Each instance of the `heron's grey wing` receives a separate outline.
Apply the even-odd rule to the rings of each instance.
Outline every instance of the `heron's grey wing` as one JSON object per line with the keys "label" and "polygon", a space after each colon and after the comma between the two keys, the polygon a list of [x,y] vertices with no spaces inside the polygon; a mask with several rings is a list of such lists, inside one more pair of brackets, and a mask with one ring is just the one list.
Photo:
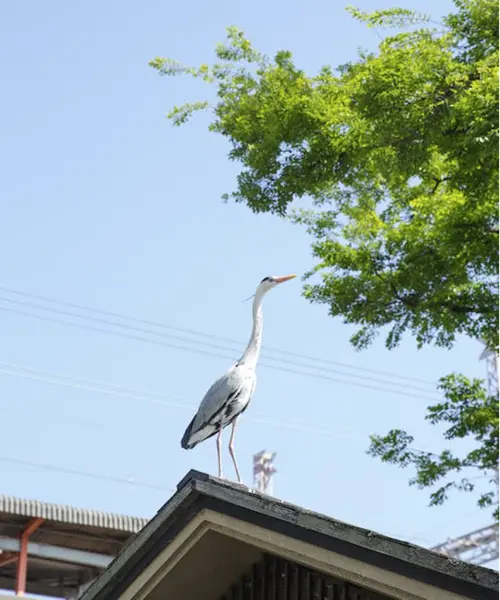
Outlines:
{"label": "heron's grey wing", "polygon": [[242,371],[236,367],[233,367],[223,376],[214,382],[205,395],[201,402],[193,423],[192,432],[195,432],[216,418],[219,413],[224,410],[230,400],[239,394],[245,382]]}

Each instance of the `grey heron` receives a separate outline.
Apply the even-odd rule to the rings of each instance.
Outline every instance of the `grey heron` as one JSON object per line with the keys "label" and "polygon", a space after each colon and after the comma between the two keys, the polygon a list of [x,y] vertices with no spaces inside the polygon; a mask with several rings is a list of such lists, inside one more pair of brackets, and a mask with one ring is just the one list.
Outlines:
{"label": "grey heron", "polygon": [[253,318],[253,326],[249,342],[243,354],[224,375],[220,378],[209,388],[201,402],[198,411],[188,426],[181,440],[181,446],[185,449],[192,449],[199,443],[217,434],[216,440],[218,463],[218,477],[223,478],[221,450],[223,429],[228,425],[232,425],[229,443],[229,452],[234,465],[238,481],[242,482],[235,456],[234,447],[234,437],[239,416],[247,408],[255,389],[256,381],[256,366],[258,361],[262,339],[263,320],[262,315],[262,301],[265,294],[274,287],[282,283],[294,279],[295,275],[265,277],[258,286],[255,293],[252,310]]}

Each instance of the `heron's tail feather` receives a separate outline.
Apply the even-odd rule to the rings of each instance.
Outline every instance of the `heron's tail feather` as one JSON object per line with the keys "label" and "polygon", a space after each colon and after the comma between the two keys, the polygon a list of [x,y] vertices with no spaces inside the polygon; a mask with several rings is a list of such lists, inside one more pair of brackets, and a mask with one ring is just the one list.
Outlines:
{"label": "heron's tail feather", "polygon": [[189,444],[192,432],[194,422],[195,418],[194,417],[188,426],[182,438],[181,443],[181,447],[184,449],[189,449],[193,448],[196,444]]}

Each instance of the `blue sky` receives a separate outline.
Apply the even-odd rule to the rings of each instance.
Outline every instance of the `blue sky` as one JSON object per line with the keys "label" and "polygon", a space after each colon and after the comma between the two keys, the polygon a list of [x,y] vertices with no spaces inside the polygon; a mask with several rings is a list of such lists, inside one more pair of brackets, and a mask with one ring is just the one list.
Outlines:
{"label": "blue sky", "polygon": [[[209,384],[225,371],[244,346],[250,332],[250,303],[241,303],[267,274],[303,273],[313,265],[306,232],[268,215],[254,215],[244,206],[221,203],[220,195],[233,189],[237,165],[228,162],[226,142],[206,130],[206,116],[175,130],[164,116],[173,104],[202,98],[206,91],[197,81],[161,79],[146,63],[159,54],[195,64],[211,60],[215,44],[224,38],[226,25],[238,25],[261,50],[291,49],[300,65],[312,73],[324,64],[339,64],[354,58],[358,47],[375,48],[378,33],[352,21],[342,4],[316,0],[306,3],[276,2],[175,4],[153,0],[142,3],[127,1],[20,1],[0,4],[0,57],[4,91],[0,98],[0,193],[2,198],[0,287],[0,318],[3,343],[0,352],[0,409],[4,418],[0,443],[1,493],[151,517],[190,468],[216,473],[215,443],[208,441],[189,453],[180,448],[179,439]],[[352,329],[302,298],[299,279],[270,292],[264,307],[264,354],[252,405],[240,422],[235,444],[245,481],[251,483],[252,454],[266,448],[277,452],[275,496],[345,521],[428,546],[489,524],[490,513],[478,511],[472,495],[457,495],[442,508],[427,508],[427,492],[408,487],[410,472],[383,465],[366,455],[369,434],[397,426],[411,430],[420,448],[441,449],[440,432],[424,423],[425,408],[435,396],[431,382],[452,370],[483,378],[485,370],[479,343],[462,339],[453,351],[428,348],[418,351],[410,338],[390,353],[379,343],[359,354],[348,345]],[[83,305],[207,335],[203,337],[136,321],[119,321],[130,330],[95,321],[112,317],[16,294],[13,290]],[[451,2],[403,1],[397,4],[440,16],[450,10]],[[389,6],[385,0],[357,2],[364,11]],[[275,353],[272,348],[324,359],[327,363]],[[238,341],[235,345],[208,336],[218,336]],[[422,382],[399,379],[381,372],[413,378]],[[136,485],[112,480],[131,478]],[[59,320],[87,327],[64,326]],[[232,475],[226,453],[226,472]]]}

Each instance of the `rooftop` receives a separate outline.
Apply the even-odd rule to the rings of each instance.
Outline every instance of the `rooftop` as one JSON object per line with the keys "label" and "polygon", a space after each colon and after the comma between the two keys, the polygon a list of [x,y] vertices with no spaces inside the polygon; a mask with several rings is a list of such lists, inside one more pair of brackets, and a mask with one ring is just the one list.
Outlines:
{"label": "rooftop", "polygon": [[[327,517],[248,489],[244,486],[215,478],[196,471],[190,471],[177,487],[177,491],[148,524],[126,544],[112,563],[84,594],[81,600],[110,600],[121,598],[175,598],[217,600],[232,585],[236,577],[269,553],[314,568],[318,571],[353,582],[387,598],[431,598],[439,591],[440,597],[498,599],[498,572],[482,567],[464,563],[429,550]],[[127,590],[136,589],[137,596]],[[192,577],[195,568],[198,577]]]}
{"label": "rooftop", "polygon": [[105,512],[0,495],[0,589],[15,590],[19,559],[21,534],[35,522],[36,526],[28,541],[28,554],[26,574],[26,592],[51,596],[66,595],[97,576],[104,570],[128,540],[148,523],[147,519]]}
{"label": "rooftop", "polygon": [[36,500],[24,499],[6,495],[0,495],[0,515],[16,515],[22,517],[41,518],[55,522],[86,526],[92,528],[100,528],[133,533],[137,533],[149,521],[147,519],[89,509],[77,508],[72,506],[43,502]]}

